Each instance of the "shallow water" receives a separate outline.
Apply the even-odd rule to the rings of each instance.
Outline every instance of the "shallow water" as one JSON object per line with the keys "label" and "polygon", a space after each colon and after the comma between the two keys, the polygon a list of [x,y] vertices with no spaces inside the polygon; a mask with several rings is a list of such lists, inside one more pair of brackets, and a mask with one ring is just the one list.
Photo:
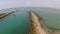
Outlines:
{"label": "shallow water", "polygon": [[11,14],[8,16],[2,19],[0,19],[0,34],[28,34],[29,28],[29,11],[32,10],[34,11],[41,16],[42,16],[43,20],[43,23],[47,26],[53,27],[57,29],[60,29],[59,25],[60,27],[60,10],[48,8],[34,8],[30,7],[32,8],[27,7],[29,8],[26,7],[24,8],[19,8],[7,9],[2,10],[2,12],[8,11],[17,10],[16,16],[15,16],[12,14]]}

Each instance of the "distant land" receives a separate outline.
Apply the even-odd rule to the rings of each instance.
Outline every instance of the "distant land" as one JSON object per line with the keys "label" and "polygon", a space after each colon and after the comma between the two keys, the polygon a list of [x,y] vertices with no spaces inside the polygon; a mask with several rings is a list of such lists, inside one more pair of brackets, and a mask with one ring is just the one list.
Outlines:
{"label": "distant land", "polygon": [[60,9],[52,8],[40,7],[17,7],[15,8],[8,8],[0,10],[0,12],[5,11],[9,11],[16,10],[27,9],[27,8],[31,10],[32,9],[38,9],[49,10],[60,11]]}

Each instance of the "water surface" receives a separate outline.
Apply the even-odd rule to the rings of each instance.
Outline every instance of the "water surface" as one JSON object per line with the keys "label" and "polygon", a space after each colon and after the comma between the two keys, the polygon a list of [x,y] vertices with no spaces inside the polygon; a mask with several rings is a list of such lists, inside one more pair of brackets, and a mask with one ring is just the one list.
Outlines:
{"label": "water surface", "polygon": [[60,27],[60,10],[58,9],[47,8],[43,8],[33,7],[22,7],[20,8],[13,8],[0,10],[2,12],[13,11],[14,10],[15,11],[16,9],[17,12],[15,17],[13,14],[11,14],[8,16],[2,19],[0,19],[0,34],[28,34],[29,30],[29,11],[32,10],[34,11],[41,16],[42,16],[43,20],[44,18],[43,22],[47,27],[48,25],[57,29],[60,29],[59,25]]}

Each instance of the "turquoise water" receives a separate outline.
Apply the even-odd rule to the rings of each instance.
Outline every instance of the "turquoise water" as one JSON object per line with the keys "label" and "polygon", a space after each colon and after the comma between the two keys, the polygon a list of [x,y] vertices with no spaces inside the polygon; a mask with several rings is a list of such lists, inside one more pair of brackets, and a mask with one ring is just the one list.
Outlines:
{"label": "turquoise water", "polygon": [[20,8],[16,8],[4,9],[0,11],[2,12],[16,10],[17,12],[16,11],[16,16],[15,16],[12,14],[11,14],[8,16],[2,19],[0,19],[0,34],[28,34],[29,30],[29,11],[32,10],[34,11],[41,16],[43,17],[41,18],[43,18],[45,22],[44,22],[47,27],[48,25],[55,28],[60,29],[59,25],[60,27],[60,10],[58,9],[45,8],[32,7],[22,7]]}

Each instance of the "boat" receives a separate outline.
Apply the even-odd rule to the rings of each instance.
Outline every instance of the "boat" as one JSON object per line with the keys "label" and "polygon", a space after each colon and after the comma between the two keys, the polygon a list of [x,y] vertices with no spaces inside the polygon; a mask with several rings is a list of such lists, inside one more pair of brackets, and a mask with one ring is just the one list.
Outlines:
{"label": "boat", "polygon": [[34,12],[32,11],[29,12],[30,18],[30,29],[29,34],[49,34],[47,29],[41,22],[42,19],[41,16],[40,16]]}

